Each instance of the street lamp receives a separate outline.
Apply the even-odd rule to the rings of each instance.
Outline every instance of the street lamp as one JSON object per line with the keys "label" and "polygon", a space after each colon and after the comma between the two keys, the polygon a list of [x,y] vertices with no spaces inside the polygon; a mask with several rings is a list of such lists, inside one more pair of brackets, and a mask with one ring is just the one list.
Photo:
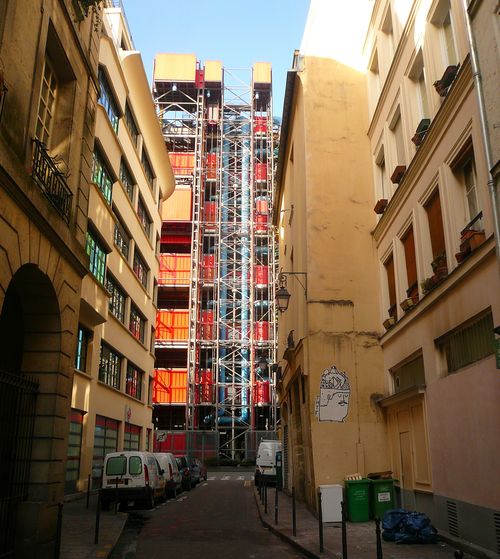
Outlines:
{"label": "street lamp", "polygon": [[297,278],[296,278],[299,283],[304,290],[304,293],[307,299],[307,272],[285,272],[281,271],[278,276],[279,287],[275,294],[275,298],[277,307],[280,312],[285,312],[288,308],[289,301],[291,296],[287,289],[287,276],[290,275],[294,276],[298,276],[302,275],[305,279],[305,285]]}

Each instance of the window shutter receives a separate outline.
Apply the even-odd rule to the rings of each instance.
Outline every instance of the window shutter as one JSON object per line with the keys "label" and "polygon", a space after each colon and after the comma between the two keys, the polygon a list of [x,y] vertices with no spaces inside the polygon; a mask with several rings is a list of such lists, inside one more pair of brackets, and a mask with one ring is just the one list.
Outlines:
{"label": "window shutter", "polygon": [[434,259],[439,255],[445,253],[445,245],[443,224],[439,191],[437,189],[425,206],[426,214],[427,212],[430,233],[433,258]]}
{"label": "window shutter", "polygon": [[389,298],[390,307],[389,312],[390,316],[395,316],[396,312],[396,294],[395,283],[394,264],[394,260],[392,254],[384,265],[386,269],[388,286]]}
{"label": "window shutter", "polygon": [[408,231],[402,241],[404,248],[405,253],[406,269],[407,273],[408,287],[410,287],[417,282],[417,276],[416,261],[415,248],[413,226]]}

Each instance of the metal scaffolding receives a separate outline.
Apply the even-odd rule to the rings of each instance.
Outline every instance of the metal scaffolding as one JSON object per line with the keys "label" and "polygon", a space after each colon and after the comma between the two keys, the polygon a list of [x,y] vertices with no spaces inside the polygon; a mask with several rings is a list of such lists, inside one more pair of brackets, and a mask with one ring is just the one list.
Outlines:
{"label": "metal scaffolding", "polygon": [[[192,190],[191,259],[188,305],[188,331],[185,345],[187,369],[186,378],[185,431],[216,433],[219,454],[232,458],[254,457],[254,443],[267,434],[272,438],[276,429],[277,413],[275,378],[272,365],[276,362],[275,282],[277,263],[271,215],[273,204],[273,151],[275,139],[273,127],[271,81],[259,83],[252,70],[221,69],[220,80],[206,81],[204,69],[197,63],[195,81],[184,81],[169,77],[154,80],[154,100],[178,185]],[[170,428],[160,423],[157,428]]]}

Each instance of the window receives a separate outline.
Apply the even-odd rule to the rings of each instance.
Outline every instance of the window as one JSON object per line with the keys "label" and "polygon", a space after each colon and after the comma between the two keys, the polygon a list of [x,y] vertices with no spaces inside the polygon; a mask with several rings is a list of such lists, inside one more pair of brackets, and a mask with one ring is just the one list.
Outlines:
{"label": "window", "polygon": [[472,157],[465,161],[461,169],[463,178],[463,182],[465,189],[465,193],[467,201],[467,205],[470,221],[474,219],[479,213],[479,207],[477,195],[476,180],[474,161]]}
{"label": "window", "polygon": [[385,160],[384,150],[383,146],[379,151],[375,161],[377,166],[378,182],[378,199],[389,199],[390,193],[387,182],[387,176]]}
{"label": "window", "polygon": [[125,119],[126,125],[131,137],[133,143],[137,148],[139,137],[139,132],[133,115],[129,105],[127,101],[125,109]]}
{"label": "window", "polygon": [[443,57],[444,69],[448,66],[457,64],[458,60],[455,37],[452,21],[450,4],[450,0],[443,0],[439,1],[430,22],[439,29],[439,40]]}
{"label": "window", "polygon": [[126,384],[126,393],[136,399],[141,400],[142,396],[142,389],[144,374],[144,372],[142,371],[133,364],[129,363],[127,367]]}
{"label": "window", "polygon": [[375,109],[380,91],[381,87],[380,82],[380,75],[378,55],[378,51],[375,50],[372,57],[369,67],[370,72],[369,77],[369,81],[371,88],[371,94],[370,98],[371,112],[373,113]]}
{"label": "window", "polygon": [[89,266],[89,270],[100,283],[104,284],[106,268],[106,251],[96,238],[92,231],[88,229],[86,239],[86,251],[90,259]]}
{"label": "window", "polygon": [[143,343],[144,343],[145,326],[146,322],[145,318],[141,314],[137,308],[133,305],[131,306],[130,317],[129,330],[134,336],[136,338]]}
{"label": "window", "polygon": [[115,452],[118,448],[117,444],[118,438],[118,421],[101,416],[96,415],[96,420],[94,436],[94,444],[92,470],[93,487],[99,487],[101,482],[104,458],[107,453]]}
{"label": "window", "polygon": [[100,93],[99,102],[105,109],[112,127],[116,134],[118,132],[119,116],[118,106],[116,102],[110,85],[103,67],[99,67],[99,77]]}
{"label": "window", "polygon": [[150,237],[151,223],[152,223],[143,201],[140,196],[138,200],[137,213],[138,217],[141,224],[149,240]]}
{"label": "window", "polygon": [[116,222],[115,220],[114,236],[114,240],[115,244],[118,248],[127,261],[128,260],[130,244],[130,237],[126,231],[119,218],[115,213]]}
{"label": "window", "polygon": [[148,428],[147,430],[146,428],[146,452],[149,452],[151,449],[151,438],[152,430]]}
{"label": "window", "polygon": [[112,387],[120,390],[121,364],[122,360],[121,356],[114,352],[110,347],[103,343],[101,345],[100,363],[99,366],[99,380]]}
{"label": "window", "polygon": [[412,81],[415,87],[415,97],[416,103],[417,121],[429,116],[429,111],[424,68],[423,55],[422,50],[419,50],[409,74],[409,77]]}
{"label": "window", "polygon": [[413,228],[411,225],[410,227],[402,238],[402,242],[404,249],[407,278],[408,287],[407,290],[407,296],[412,298],[415,304],[418,300],[418,284],[416,262],[415,244]]}
{"label": "window", "polygon": [[394,392],[397,393],[411,387],[425,384],[425,374],[423,358],[420,354],[420,356],[396,368],[391,370],[394,383]]}
{"label": "window", "polygon": [[77,336],[77,343],[75,359],[75,368],[81,371],[86,372],[87,368],[87,359],[88,349],[89,343],[92,337],[91,332],[87,330],[79,324]]}
{"label": "window", "polygon": [[386,38],[387,46],[387,50],[388,58],[392,58],[394,51],[394,36],[392,19],[392,15],[390,7],[389,7],[386,14],[383,22],[382,23],[381,30],[384,34]]}
{"label": "window", "polygon": [[68,442],[67,453],[67,459],[65,479],[65,494],[76,493],[77,491],[77,483],[79,478],[81,454],[81,450],[83,423],[83,417],[84,413],[78,410],[72,410],[71,411]]}
{"label": "window", "polygon": [[119,321],[123,323],[125,318],[125,308],[126,296],[123,290],[119,286],[115,279],[112,276],[108,275],[106,285],[107,290],[110,294],[109,305],[109,310]]}
{"label": "window", "polygon": [[[123,451],[138,451],[140,448],[140,437],[141,427],[127,423],[125,423]],[[134,465],[130,464],[130,473],[132,473],[133,466]],[[133,456],[129,459],[132,460]]]}
{"label": "window", "polygon": [[152,325],[150,335],[150,352],[153,353],[154,353],[155,347],[155,329]]}
{"label": "window", "polygon": [[143,259],[137,249],[135,251],[133,265],[133,270],[135,274],[143,286],[147,289],[148,275],[148,269]]}
{"label": "window", "polygon": [[437,188],[424,207],[427,214],[428,220],[431,244],[432,249],[433,261],[442,255],[446,255],[446,251],[444,233],[439,190]]}
{"label": "window", "polygon": [[153,183],[154,177],[152,168],[147,154],[143,148],[143,150],[141,156],[141,160],[146,178],[151,188],[153,187]]}
{"label": "window", "polygon": [[130,200],[133,201],[134,187],[135,182],[127,166],[122,158],[120,166],[120,180],[125,189]]}
{"label": "window", "polygon": [[112,189],[113,181],[112,176],[101,154],[98,149],[95,149],[93,156],[93,163],[91,180],[98,186],[108,204],[111,204],[112,196]]}
{"label": "window", "polygon": [[50,61],[48,56],[45,61],[42,83],[40,94],[36,130],[36,137],[48,147],[51,134],[54,117],[57,98],[58,82]]}
{"label": "window", "polygon": [[396,154],[396,165],[405,165],[406,161],[404,143],[402,124],[400,109],[398,108],[395,115],[392,120],[390,127],[392,131],[393,135]]}
{"label": "window", "polygon": [[494,341],[493,321],[492,312],[488,313],[476,318],[436,341],[437,346],[441,352],[445,360],[448,373],[453,373],[464,367],[480,360],[494,353],[495,339]]}
{"label": "window", "polygon": [[388,313],[390,317],[396,318],[397,314],[396,301],[395,276],[394,267],[394,261],[392,253],[384,264],[386,272],[387,284],[388,289],[389,301],[390,306],[388,310]]}

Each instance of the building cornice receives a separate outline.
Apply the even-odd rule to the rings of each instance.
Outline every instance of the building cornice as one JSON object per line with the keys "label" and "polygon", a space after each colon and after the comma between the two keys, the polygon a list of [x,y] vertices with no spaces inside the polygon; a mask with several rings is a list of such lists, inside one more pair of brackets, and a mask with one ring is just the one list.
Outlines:
{"label": "building cornice", "polygon": [[380,399],[376,402],[383,408],[387,408],[392,406],[398,404],[405,402],[418,396],[423,396],[426,391],[426,384],[422,385],[416,385],[403,390],[399,392]]}
{"label": "building cornice", "polygon": [[463,104],[467,96],[473,89],[472,70],[470,57],[468,54],[457,75],[456,79],[430,125],[424,140],[412,159],[399,186],[390,200],[385,211],[372,232],[374,239],[378,243],[398,214],[401,206],[412,190],[416,182],[425,169],[425,164],[435,151],[435,147],[447,131],[446,122]]}

